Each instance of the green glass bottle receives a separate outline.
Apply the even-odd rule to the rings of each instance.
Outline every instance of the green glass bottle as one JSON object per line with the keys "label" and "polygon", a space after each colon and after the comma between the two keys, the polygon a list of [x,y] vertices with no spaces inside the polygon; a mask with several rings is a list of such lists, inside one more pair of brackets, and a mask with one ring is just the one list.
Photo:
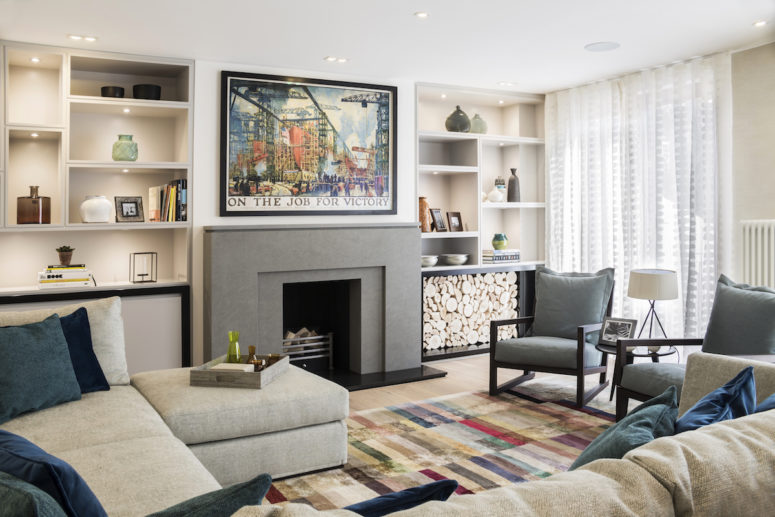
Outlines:
{"label": "green glass bottle", "polygon": [[227,355],[226,362],[231,363],[241,363],[240,357],[239,338],[239,331],[228,331],[229,344],[228,351]]}

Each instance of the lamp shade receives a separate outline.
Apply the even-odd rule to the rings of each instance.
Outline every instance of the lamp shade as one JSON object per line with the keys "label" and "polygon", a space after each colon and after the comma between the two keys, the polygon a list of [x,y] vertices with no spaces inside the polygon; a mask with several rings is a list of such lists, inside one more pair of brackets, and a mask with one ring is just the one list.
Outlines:
{"label": "lamp shade", "polygon": [[630,272],[628,293],[628,297],[637,299],[652,300],[665,300],[676,299],[678,295],[677,276],[675,271],[660,269],[637,269]]}

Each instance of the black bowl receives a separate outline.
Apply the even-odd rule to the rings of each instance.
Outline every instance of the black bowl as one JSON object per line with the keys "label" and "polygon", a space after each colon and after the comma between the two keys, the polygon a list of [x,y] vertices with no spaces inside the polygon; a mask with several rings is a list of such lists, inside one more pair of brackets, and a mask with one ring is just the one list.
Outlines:
{"label": "black bowl", "polygon": [[161,96],[161,86],[152,84],[138,84],[133,86],[133,97],[136,99],[142,99],[159,100]]}
{"label": "black bowl", "polygon": [[101,89],[101,97],[108,97],[123,98],[125,91],[123,87],[115,86],[102,86]]}

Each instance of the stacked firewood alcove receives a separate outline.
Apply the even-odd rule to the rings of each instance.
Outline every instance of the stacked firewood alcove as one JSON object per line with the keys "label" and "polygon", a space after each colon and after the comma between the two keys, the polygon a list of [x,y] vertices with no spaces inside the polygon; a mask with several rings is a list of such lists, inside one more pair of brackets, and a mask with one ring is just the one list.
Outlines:
{"label": "stacked firewood alcove", "polygon": [[[462,346],[489,343],[490,320],[516,318],[518,311],[518,292],[517,273],[512,272],[425,277],[423,281],[423,350],[427,351]],[[514,335],[514,326],[500,328],[499,339]]]}

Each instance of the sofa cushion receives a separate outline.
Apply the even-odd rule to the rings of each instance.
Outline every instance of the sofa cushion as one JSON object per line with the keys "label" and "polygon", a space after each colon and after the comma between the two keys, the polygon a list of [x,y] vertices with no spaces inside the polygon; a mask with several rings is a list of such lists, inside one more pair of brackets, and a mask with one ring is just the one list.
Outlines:
{"label": "sofa cushion", "polygon": [[169,508],[152,514],[147,517],[228,517],[245,505],[259,505],[272,485],[272,478],[267,474],[261,474],[252,480],[207,493],[177,504]]}
{"label": "sofa cushion", "polygon": [[0,399],[0,424],[23,413],[38,410],[81,398],[81,393],[70,358],[67,345],[58,316],[53,315],[40,322],[10,327],[0,327]]}
{"label": "sofa cushion", "polygon": [[190,375],[187,369],[162,370],[139,373],[132,377],[132,383],[148,400],[172,430],[173,434],[188,444],[194,444],[250,436],[336,421],[345,419],[348,414],[348,393],[346,389],[321,377],[294,366],[289,366],[288,370],[262,389],[233,389],[190,386]]}
{"label": "sofa cushion", "polygon": [[775,354],[775,320],[772,316],[775,312],[775,290],[764,287],[754,287],[747,284],[737,284],[724,275],[721,275],[718,281],[714,301],[703,344],[703,352],[733,355]]}
{"label": "sofa cushion", "polygon": [[[495,354],[495,360],[508,363],[564,368],[576,368],[578,347],[576,339],[570,339],[547,336],[532,336],[520,338],[512,338],[498,341]],[[601,354],[593,344],[585,344],[584,359],[586,366],[599,365],[601,360]]]}
{"label": "sofa cushion", "polygon": [[390,513],[412,508],[428,501],[446,501],[458,487],[458,481],[445,479],[387,494],[351,505],[343,508],[365,517],[381,517]]}
{"label": "sofa cushion", "polygon": [[7,517],[16,517],[20,516],[33,517],[63,517],[67,515],[62,508],[50,495],[33,485],[16,477],[0,471],[0,500],[2,504],[0,508],[0,516]]}
{"label": "sofa cushion", "polygon": [[609,268],[593,273],[559,273],[547,268],[539,266],[536,271],[536,283],[535,318],[532,333],[537,336],[551,336],[570,339],[577,339],[577,326],[602,322],[612,292],[614,279],[614,270]]}
{"label": "sofa cushion", "polygon": [[752,366],[748,366],[741,371],[731,380],[702,398],[684,414],[676,423],[676,434],[696,429],[713,423],[736,418],[753,413],[756,408],[756,395],[755,380]]}
{"label": "sofa cushion", "polygon": [[573,470],[600,458],[621,458],[629,451],[662,436],[669,436],[673,434],[677,413],[676,386],[670,386],[664,393],[643,403],[634,409],[621,420],[607,429],[590,443],[569,468]]}
{"label": "sofa cushion", "polygon": [[76,377],[82,393],[87,393],[95,391],[109,390],[110,388],[94,352],[92,343],[90,326],[86,309],[82,307],[71,314],[60,318],[60,322],[68,347],[70,357]]}
{"label": "sofa cushion", "polygon": [[676,386],[680,401],[680,391],[684,382],[685,370],[685,365],[673,363],[657,363],[650,362],[625,365],[622,370],[622,377],[619,384],[626,389],[654,397],[662,393],[670,386]]}
{"label": "sofa cushion", "polygon": [[10,474],[31,484],[42,490],[52,497],[62,508],[69,517],[98,517],[107,515],[92,491],[76,470],[66,462],[47,453],[28,440],[15,434],[0,430],[0,471]]}
{"label": "sofa cushion", "polygon": [[171,437],[171,432],[158,414],[137,390],[129,386],[115,386],[109,391],[102,391],[85,394],[79,400],[20,416],[0,426],[0,428],[25,437],[51,454],[60,454],[61,452],[124,440],[156,436]]}
{"label": "sofa cushion", "polygon": [[126,363],[123,322],[121,314],[121,300],[118,296],[97,300],[36,310],[17,312],[0,312],[0,326],[20,325],[42,321],[53,314],[64,316],[71,314],[81,307],[86,308],[88,315],[94,352],[107,380],[110,385],[124,385],[129,383],[129,376]]}

